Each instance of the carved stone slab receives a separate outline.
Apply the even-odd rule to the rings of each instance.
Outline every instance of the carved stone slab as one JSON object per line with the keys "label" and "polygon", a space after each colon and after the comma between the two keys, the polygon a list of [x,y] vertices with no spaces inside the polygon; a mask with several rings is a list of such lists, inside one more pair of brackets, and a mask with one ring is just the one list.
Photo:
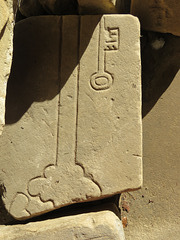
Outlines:
{"label": "carved stone slab", "polygon": [[0,178],[4,188],[3,200],[8,211],[17,219],[28,218],[70,204],[103,198],[126,190],[137,189],[142,185],[141,103],[140,52],[140,36],[138,19],[129,15],[104,15],[96,16],[36,17],[30,18],[18,23],[15,29],[15,48],[12,74],[8,84],[6,123],[5,129],[0,139]]}

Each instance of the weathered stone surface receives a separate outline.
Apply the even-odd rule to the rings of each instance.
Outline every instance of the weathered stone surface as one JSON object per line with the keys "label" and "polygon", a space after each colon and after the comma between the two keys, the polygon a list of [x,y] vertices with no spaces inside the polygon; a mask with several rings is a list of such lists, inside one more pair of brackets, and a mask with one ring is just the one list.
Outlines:
{"label": "weathered stone surface", "polygon": [[142,184],[141,133],[141,99],[139,25],[138,19],[129,15],[103,15],[105,16],[38,17],[31,18],[17,23],[15,31],[15,49],[12,73],[8,86],[6,125],[4,132],[0,140],[0,159],[1,163],[0,178],[5,190],[3,200],[8,211],[17,219],[28,218],[69,204],[97,199],[112,195],[126,190],[139,188]]}
{"label": "weathered stone surface", "polygon": [[0,3],[0,67],[0,117],[0,135],[2,132],[3,127],[5,120],[4,121],[5,110],[5,106],[6,88],[7,82],[10,72],[12,57],[13,45],[12,40],[13,42],[13,1],[9,0],[7,1],[1,0]]}
{"label": "weathered stone surface", "polygon": [[[175,240],[179,239],[180,233],[180,228],[179,224],[180,220],[179,212],[180,206],[180,189],[178,186],[180,178],[179,174],[180,170],[179,155],[180,157],[180,143],[179,139],[180,133],[180,112],[179,108],[180,102],[180,96],[179,92],[180,86],[180,70],[173,79],[167,90],[161,95],[164,85],[158,85],[160,96],[156,104],[143,120],[144,168],[144,178],[143,187],[141,190],[130,193],[123,193],[122,196],[129,206],[130,210],[129,213],[123,210],[123,217],[128,217],[128,225],[125,229],[125,235],[127,240],[141,240],[143,235],[143,240],[151,240],[149,239],[161,240],[168,239]],[[172,44],[173,48],[176,50],[180,47],[179,42],[173,42],[174,36],[170,35],[168,45]],[[165,83],[169,77],[167,71],[168,67],[160,65],[158,70],[166,73],[164,76]],[[168,48],[163,49],[167,55],[169,53]],[[178,66],[180,63],[178,57],[175,62]],[[160,75],[157,75],[155,80],[159,81]],[[154,89],[153,94],[156,95],[156,89]],[[172,65],[170,65],[169,68],[171,69]],[[169,70],[169,75],[172,73]]]}
{"label": "weathered stone surface", "polygon": [[[145,116],[143,120],[143,154],[144,176],[142,189],[134,192],[122,194],[122,206],[131,210],[122,210],[122,220],[127,218],[128,225],[125,229],[125,235],[127,240],[163,240],[165,239],[178,240],[180,235],[179,216],[180,203],[179,199],[180,195],[180,188],[178,188],[180,167],[179,161],[180,151],[180,143],[179,139],[180,133],[180,112],[179,108],[180,102],[180,96],[179,92],[180,86],[180,37],[169,34],[147,32],[143,31],[141,40],[142,42],[141,55],[142,62],[143,106],[143,115]],[[159,42],[165,42],[159,49],[153,47]]]}
{"label": "weathered stone surface", "polygon": [[88,240],[92,239],[105,240],[125,240],[123,229],[121,222],[117,216],[113,213],[109,211],[102,211],[102,212],[83,214],[74,216],[64,217],[56,219],[37,222],[27,224],[23,225],[5,226],[0,226],[0,240],[32,240],[30,239],[37,240],[42,240],[46,239],[53,240],[71,240],[75,239]]}
{"label": "weathered stone surface", "polygon": [[144,29],[154,31],[166,33],[171,33],[175,35],[180,36],[180,20],[179,16],[180,8],[180,1],[178,0],[162,0],[158,1],[152,0],[143,0],[143,4],[141,0],[132,0],[131,7],[131,13],[139,18],[142,26]]}

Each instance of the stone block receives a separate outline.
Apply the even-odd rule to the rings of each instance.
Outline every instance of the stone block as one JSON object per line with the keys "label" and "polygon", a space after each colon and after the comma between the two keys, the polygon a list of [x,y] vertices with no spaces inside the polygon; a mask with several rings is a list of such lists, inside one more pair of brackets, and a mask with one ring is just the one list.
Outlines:
{"label": "stone block", "polygon": [[9,0],[7,1],[1,0],[0,3],[0,67],[0,118],[0,133],[1,135],[2,131],[5,121],[5,108],[6,88],[8,79],[10,72],[12,59],[13,43],[13,20],[14,22],[13,16],[14,18],[13,11],[13,1]]}
{"label": "stone block", "polygon": [[30,223],[22,225],[0,226],[0,240],[32,240],[30,239],[37,240],[42,240],[46,239],[53,240],[71,240],[75,239],[86,240],[96,239],[101,240],[125,240],[123,228],[121,222],[117,216],[113,213],[109,211],[102,211],[102,212],[82,214],[80,215],[71,216],[38,222]]}
{"label": "stone block", "polygon": [[171,33],[175,35],[180,36],[180,20],[179,16],[180,8],[180,1],[178,0],[163,0],[159,1],[149,0],[144,0],[142,4],[142,0],[132,0],[131,5],[131,13],[139,18],[141,23],[142,27],[143,28],[147,30],[165,33]]}
{"label": "stone block", "polygon": [[14,58],[12,72],[8,85],[6,124],[3,134],[0,139],[0,179],[5,189],[3,199],[6,208],[12,216],[18,219],[23,219],[44,213],[63,206],[75,203],[96,200],[128,190],[138,189],[142,185],[141,118],[141,97],[140,36],[138,19],[130,15],[105,15],[99,16],[33,17],[18,23],[15,29],[15,41]]}

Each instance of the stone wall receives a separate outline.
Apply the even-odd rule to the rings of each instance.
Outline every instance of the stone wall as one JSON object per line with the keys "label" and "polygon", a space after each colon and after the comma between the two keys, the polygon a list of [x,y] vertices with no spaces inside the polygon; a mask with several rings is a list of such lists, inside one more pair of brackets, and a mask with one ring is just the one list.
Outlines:
{"label": "stone wall", "polygon": [[[144,71],[142,80],[143,82],[143,147],[143,165],[144,179],[142,189],[135,192],[123,193],[121,199],[122,219],[125,229],[126,240],[164,240],[169,239],[174,240],[178,239],[180,234],[179,220],[179,212],[180,204],[179,199],[180,193],[178,185],[180,180],[179,176],[180,166],[179,162],[180,154],[180,143],[179,139],[180,133],[180,109],[179,111],[180,97],[179,93],[180,85],[180,38],[169,34],[162,34],[150,32],[143,32],[142,37],[142,66]],[[156,47],[159,41],[165,43],[158,48]]]}
{"label": "stone wall", "polygon": [[1,0],[0,3],[0,135],[2,132],[2,130],[5,123],[5,109],[6,89],[7,83],[10,73],[12,59],[13,47],[13,36],[14,18],[13,5],[13,1],[11,0]]}
{"label": "stone wall", "polygon": [[179,16],[180,8],[180,4],[179,0],[157,0],[159,1],[151,0],[132,0],[131,9],[131,13],[139,18],[142,24],[142,27],[147,30],[166,33],[171,33],[175,35],[180,36],[180,20]]}

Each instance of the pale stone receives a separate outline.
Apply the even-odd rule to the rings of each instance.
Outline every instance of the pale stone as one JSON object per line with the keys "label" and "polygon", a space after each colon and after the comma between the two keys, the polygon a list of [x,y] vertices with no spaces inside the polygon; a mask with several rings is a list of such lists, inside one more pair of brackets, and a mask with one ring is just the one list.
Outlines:
{"label": "pale stone", "polygon": [[69,204],[102,198],[128,190],[139,188],[142,184],[141,119],[140,37],[139,24],[138,19],[130,15],[105,15],[103,16],[95,16],[43,17],[34,17],[17,23],[15,31],[15,48],[12,75],[8,85],[7,108],[7,123],[0,141],[0,159],[1,163],[0,178],[6,190],[3,198],[6,208],[15,218],[20,219],[31,217]]}
{"label": "pale stone", "polygon": [[11,64],[12,60],[13,42],[13,2],[12,0],[4,1],[6,0],[1,0],[0,3],[0,67],[1,65],[0,72],[0,133],[1,135],[2,131],[5,121],[5,107],[6,87],[7,83],[10,72]]}
{"label": "pale stone", "polygon": [[131,5],[131,13],[139,18],[142,26],[144,29],[154,31],[166,33],[171,33],[175,35],[180,36],[180,19],[179,15],[180,9],[180,1],[178,0],[161,0],[157,1],[151,0],[139,0],[132,0]]}
{"label": "pale stone", "polygon": [[30,223],[24,225],[4,226],[0,226],[0,240],[42,240],[46,239],[53,240],[71,240],[75,239],[84,240],[90,240],[94,239],[103,240],[125,240],[123,228],[121,222],[117,216],[113,212],[107,211],[102,211],[102,212],[82,214],[80,215],[64,217],[55,219],[38,222]]}

